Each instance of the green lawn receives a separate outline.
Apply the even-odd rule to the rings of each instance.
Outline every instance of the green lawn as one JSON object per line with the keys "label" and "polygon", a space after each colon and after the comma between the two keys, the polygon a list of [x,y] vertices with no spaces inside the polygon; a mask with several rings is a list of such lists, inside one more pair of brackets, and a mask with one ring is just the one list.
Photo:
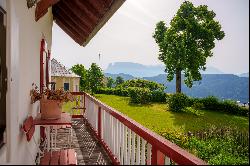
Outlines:
{"label": "green lawn", "polygon": [[123,97],[112,95],[97,94],[95,97],[110,106],[121,112],[146,127],[158,133],[171,130],[180,130],[184,132],[191,131],[197,131],[210,128],[212,124],[217,127],[228,127],[237,128],[242,131],[248,131],[249,127],[249,118],[245,117],[230,115],[223,113],[211,111],[200,111],[203,115],[197,116],[193,114],[183,113],[176,113],[167,111],[167,104],[158,103],[154,103],[150,105],[142,105],[144,106],[129,104],[129,97]]}

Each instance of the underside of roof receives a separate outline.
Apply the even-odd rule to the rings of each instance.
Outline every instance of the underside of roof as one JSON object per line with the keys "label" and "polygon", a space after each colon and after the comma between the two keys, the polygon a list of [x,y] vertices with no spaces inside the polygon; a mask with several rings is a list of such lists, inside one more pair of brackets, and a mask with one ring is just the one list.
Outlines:
{"label": "underside of roof", "polygon": [[55,22],[76,42],[80,45],[85,46],[95,35],[119,8],[125,0],[61,0],[52,6],[53,17]]}

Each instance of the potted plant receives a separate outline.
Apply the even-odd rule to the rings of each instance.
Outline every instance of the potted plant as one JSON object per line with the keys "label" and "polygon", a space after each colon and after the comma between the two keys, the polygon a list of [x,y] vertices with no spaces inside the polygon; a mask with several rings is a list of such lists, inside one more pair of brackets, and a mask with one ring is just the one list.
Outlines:
{"label": "potted plant", "polygon": [[41,117],[43,119],[58,119],[61,117],[61,113],[62,113],[61,109],[63,102],[73,101],[73,95],[69,92],[62,89],[52,90],[48,89],[48,88],[44,90],[44,91],[40,93],[37,86],[34,84],[31,85],[35,87],[30,91],[31,101],[32,104],[39,100],[40,101]]}

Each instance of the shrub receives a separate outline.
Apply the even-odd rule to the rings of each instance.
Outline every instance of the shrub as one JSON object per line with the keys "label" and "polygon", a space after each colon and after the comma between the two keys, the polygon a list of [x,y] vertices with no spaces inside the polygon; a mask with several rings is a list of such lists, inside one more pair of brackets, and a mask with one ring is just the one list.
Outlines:
{"label": "shrub", "polygon": [[205,109],[212,110],[218,110],[219,106],[219,101],[216,97],[212,96],[208,96],[208,97],[201,99],[201,101],[203,104],[205,108]]}
{"label": "shrub", "polygon": [[114,94],[114,89],[112,88],[99,88],[97,91],[97,93],[102,94],[106,94],[110,95]]}
{"label": "shrub", "polygon": [[220,102],[219,110],[223,111],[224,112],[230,113],[236,115],[248,116],[249,110],[249,109],[239,106],[236,102],[230,100],[226,100],[222,102]]}
{"label": "shrub", "polygon": [[192,105],[192,108],[200,110],[205,108],[204,107],[203,103],[202,103],[198,101],[194,101]]}
{"label": "shrub", "polygon": [[153,81],[146,80],[142,79],[135,79],[131,80],[128,80],[122,84],[120,85],[125,88],[132,87],[148,88],[151,91],[162,91],[164,90],[164,86],[160,84]]}
{"label": "shrub", "polygon": [[114,94],[120,96],[129,96],[128,90],[124,88],[119,87],[114,89]]}
{"label": "shrub", "polygon": [[151,93],[149,89],[147,88],[131,87],[130,88],[129,86],[128,91],[130,97],[130,101],[131,103],[142,104],[146,104],[150,102],[151,97]]}
{"label": "shrub", "polygon": [[171,112],[172,111],[177,112],[181,112],[182,110],[183,109],[188,106],[188,96],[184,95],[186,94],[181,93],[177,93],[175,94],[174,94],[170,97],[167,98],[167,102],[169,106]]}
{"label": "shrub", "polygon": [[162,91],[152,91],[151,94],[151,102],[165,102],[166,100],[166,93]]}
{"label": "shrub", "polygon": [[196,109],[202,109],[216,111],[228,113],[236,115],[247,116],[249,115],[249,110],[248,108],[239,106],[236,102],[231,100],[219,101],[216,97],[212,96],[208,96],[210,97],[200,98],[189,98],[188,102],[188,106],[193,108]]}

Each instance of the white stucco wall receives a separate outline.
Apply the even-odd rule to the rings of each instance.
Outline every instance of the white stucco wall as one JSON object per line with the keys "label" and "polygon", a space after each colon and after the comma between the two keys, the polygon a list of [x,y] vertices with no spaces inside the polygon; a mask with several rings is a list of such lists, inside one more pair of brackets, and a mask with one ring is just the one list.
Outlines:
{"label": "white stucco wall", "polygon": [[[40,79],[40,43],[43,36],[47,42],[48,49],[51,49],[52,33],[52,23],[53,21],[51,8],[48,13],[37,22],[35,20],[35,7],[28,9],[26,0],[0,0],[0,4],[7,12],[7,57],[8,79],[7,104],[7,126],[6,130],[7,136],[7,142],[5,146],[0,149],[0,164],[34,164],[35,152],[36,152],[33,140],[28,143],[24,134],[19,128],[28,115],[32,115],[35,116],[39,110],[39,103],[34,104],[30,104],[30,98],[29,94],[32,87],[32,83],[36,83],[39,87]],[[39,130],[37,126],[35,138],[38,138]]]}

